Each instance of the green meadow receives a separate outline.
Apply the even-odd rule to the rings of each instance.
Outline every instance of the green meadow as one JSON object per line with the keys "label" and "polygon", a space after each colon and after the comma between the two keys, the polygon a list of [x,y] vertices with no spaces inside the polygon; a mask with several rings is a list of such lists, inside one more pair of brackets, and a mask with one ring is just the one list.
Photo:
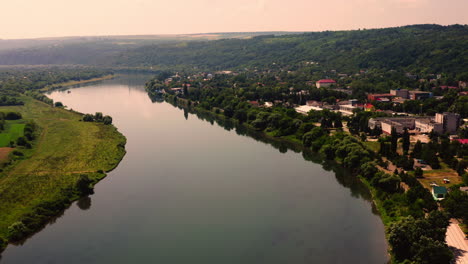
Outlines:
{"label": "green meadow", "polygon": [[[15,223],[24,221],[26,215],[33,215],[37,213],[37,207],[48,203],[57,203],[57,201],[69,201],[70,197],[64,197],[65,190],[75,190],[81,174],[86,174],[93,183],[106,176],[103,172],[109,171],[116,167],[125,153],[124,145],[127,139],[112,125],[106,125],[99,123],[81,121],[81,114],[54,107],[28,97],[24,97],[25,106],[16,106],[0,107],[0,111],[16,111],[21,113],[23,117],[23,122],[34,121],[38,127],[32,149],[20,148],[15,149],[22,152],[24,156],[12,156],[11,164],[4,168],[0,175],[0,238],[8,238],[10,232],[8,230]],[[15,121],[8,124],[4,133],[0,134],[0,146],[8,145],[8,141],[21,135],[25,125]],[[79,198],[75,194],[70,200]]]}
{"label": "green meadow", "polygon": [[0,134],[0,147],[5,147],[9,146],[10,141],[11,141],[15,142],[18,138],[24,135],[24,128],[25,126],[24,121],[20,120],[22,121],[6,121],[5,125],[5,129]]}

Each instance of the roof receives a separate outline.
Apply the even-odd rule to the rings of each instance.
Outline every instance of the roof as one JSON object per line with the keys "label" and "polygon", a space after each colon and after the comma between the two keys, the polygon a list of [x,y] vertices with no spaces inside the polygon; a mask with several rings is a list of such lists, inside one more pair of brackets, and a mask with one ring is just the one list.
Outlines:
{"label": "roof", "polygon": [[394,97],[394,95],[389,93],[385,93],[383,94],[368,94],[369,96],[378,97]]}
{"label": "roof", "polygon": [[432,187],[434,194],[447,194],[447,190],[446,187],[440,186],[434,186]]}
{"label": "roof", "polygon": [[337,82],[331,79],[321,79],[323,80],[319,80],[318,83],[335,83]]}
{"label": "roof", "polygon": [[454,139],[457,141],[461,143],[462,144],[468,144],[468,139]]}

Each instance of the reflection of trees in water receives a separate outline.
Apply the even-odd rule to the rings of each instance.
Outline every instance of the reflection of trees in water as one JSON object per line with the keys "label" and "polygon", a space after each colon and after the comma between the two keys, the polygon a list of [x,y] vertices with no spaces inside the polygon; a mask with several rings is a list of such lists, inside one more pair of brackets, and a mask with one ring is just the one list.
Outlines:
{"label": "reflection of trees in water", "polygon": [[[367,187],[358,178],[335,162],[327,160],[323,160],[318,153],[305,148],[301,145],[268,136],[261,132],[250,129],[232,120],[219,117],[212,113],[207,111],[196,111],[190,107],[190,109],[178,107],[184,110],[184,116],[186,111],[196,115],[199,120],[210,122],[212,124],[216,123],[218,125],[228,131],[234,130],[239,136],[247,136],[256,140],[257,141],[270,145],[276,149],[278,149],[280,153],[285,153],[290,150],[296,153],[301,153],[305,160],[313,162],[322,165],[323,169],[327,171],[333,171],[339,184],[350,189],[352,197],[364,199],[368,201],[372,201],[372,197]],[[373,204],[372,209],[373,214],[379,214]]]}
{"label": "reflection of trees in water", "polygon": [[86,196],[81,198],[77,201],[77,206],[82,210],[87,210],[91,208],[91,198],[90,196]]}

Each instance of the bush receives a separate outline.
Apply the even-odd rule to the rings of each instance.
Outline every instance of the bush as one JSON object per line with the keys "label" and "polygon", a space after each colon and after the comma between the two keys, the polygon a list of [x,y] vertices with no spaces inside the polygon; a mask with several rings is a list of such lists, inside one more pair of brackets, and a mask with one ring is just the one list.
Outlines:
{"label": "bush", "polygon": [[7,243],[7,242],[4,238],[0,237],[0,252],[2,252],[2,250],[6,247]]}
{"label": "bush", "polygon": [[102,121],[103,117],[103,114],[100,112],[96,112],[94,118],[95,120],[99,122]]}
{"label": "bush", "polygon": [[85,114],[82,119],[84,122],[92,122],[94,121],[94,117],[93,116],[89,114]]}
{"label": "bush", "polygon": [[5,115],[5,120],[17,120],[22,119],[22,115],[18,112],[7,112]]}
{"label": "bush", "polygon": [[105,125],[111,125],[112,123],[112,117],[108,116],[107,114],[106,116],[104,116],[102,120]]}
{"label": "bush", "polygon": [[16,222],[9,226],[7,231],[9,240],[17,241],[20,240],[26,236],[30,230],[29,230],[23,222]]}
{"label": "bush", "polygon": [[24,153],[17,150],[14,150],[12,153],[13,155],[18,156],[24,156]]}
{"label": "bush", "polygon": [[19,146],[26,146],[27,142],[28,143],[25,137],[19,137],[17,140],[16,144]]}
{"label": "bush", "polygon": [[61,103],[63,102],[55,102],[54,106],[55,104],[55,107],[61,107],[65,106]]}

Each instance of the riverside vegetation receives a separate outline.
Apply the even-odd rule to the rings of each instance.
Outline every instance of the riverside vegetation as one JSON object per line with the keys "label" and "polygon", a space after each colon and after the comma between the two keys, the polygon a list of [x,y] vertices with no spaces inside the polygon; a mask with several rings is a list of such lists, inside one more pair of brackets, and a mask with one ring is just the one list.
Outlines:
{"label": "riverside vegetation", "polygon": [[[8,145],[10,154],[2,157],[0,175],[0,249],[4,249],[8,243],[19,243],[41,228],[51,219],[80,197],[92,193],[93,185],[106,176],[106,173],[116,167],[125,153],[125,138],[112,124],[112,119],[99,113],[87,116],[87,121],[82,114],[64,109],[58,101],[54,106],[51,100],[35,91],[49,85],[55,84],[55,80],[66,81],[85,73],[75,69],[68,72],[69,76],[61,76],[61,72],[54,72],[58,78],[46,80],[42,85],[32,82],[30,87],[15,85],[14,81],[8,81],[8,86],[0,87],[0,92],[9,96],[22,103],[8,106],[1,106],[0,111],[8,114],[1,115],[7,117],[9,113],[16,113],[21,118],[13,121],[5,120],[5,129],[0,135],[2,146]],[[34,71],[25,72],[20,71],[8,74],[3,73],[3,78],[14,79],[13,73],[17,76],[44,76],[40,72]],[[16,131],[16,138],[10,135],[7,141],[2,139],[6,134],[11,134]],[[92,74],[91,78],[99,76]],[[26,95],[33,95],[37,99]],[[25,90],[14,88],[19,87]]]}

